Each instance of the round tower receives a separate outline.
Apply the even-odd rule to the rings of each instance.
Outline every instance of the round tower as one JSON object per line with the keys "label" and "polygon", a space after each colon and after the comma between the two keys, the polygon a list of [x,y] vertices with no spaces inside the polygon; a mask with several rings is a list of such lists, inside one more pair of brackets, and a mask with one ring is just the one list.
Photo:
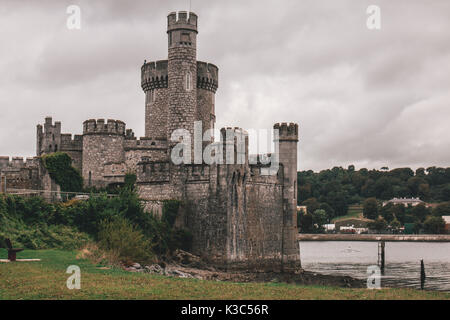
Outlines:
{"label": "round tower", "polygon": [[[187,129],[193,138],[194,134],[194,121],[196,120],[197,108],[197,65],[196,56],[197,26],[197,15],[193,13],[181,12],[168,14],[168,81],[169,85],[168,92],[168,129],[167,134],[169,142],[173,132],[178,129]],[[178,142],[170,142],[171,147]]]}
{"label": "round tower", "polygon": [[168,60],[162,60],[160,61],[144,63],[141,69],[141,86],[145,94],[145,137],[157,140],[167,140],[168,104]]}
{"label": "round tower", "polygon": [[125,159],[124,148],[123,148],[125,136],[125,123],[117,120],[107,120],[106,124],[104,119],[97,120],[91,119],[83,122],[83,145],[82,168],[82,175],[86,186],[94,186],[101,187],[105,186],[105,168],[109,165],[124,163]]}
{"label": "round tower", "polygon": [[216,117],[215,116],[215,96],[218,86],[218,67],[210,63],[202,62],[198,61],[197,66],[197,116],[195,120],[202,121],[203,134],[207,129],[214,129]]}

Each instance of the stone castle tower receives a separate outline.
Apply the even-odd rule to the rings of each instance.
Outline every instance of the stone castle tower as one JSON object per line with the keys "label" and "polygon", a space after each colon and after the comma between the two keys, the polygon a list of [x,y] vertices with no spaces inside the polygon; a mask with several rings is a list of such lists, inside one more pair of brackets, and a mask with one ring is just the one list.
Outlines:
{"label": "stone castle tower", "polygon": [[[239,128],[224,128],[220,130],[220,143],[211,141],[200,143],[201,152],[211,147],[217,157],[215,162],[207,164],[204,160],[187,163],[175,164],[172,160],[171,155],[179,140],[172,141],[174,131],[183,129],[193,137],[197,123],[202,123],[202,132],[215,127],[215,93],[218,88],[218,68],[213,64],[197,61],[196,49],[198,29],[198,17],[193,12],[169,13],[167,26],[168,42],[168,59],[144,63],[141,68],[141,85],[145,95],[145,137],[137,139],[131,129],[127,129],[125,123],[119,120],[91,119],[83,122],[83,135],[61,134],[61,122],[53,123],[50,117],[46,118],[44,125],[37,126],[37,156],[57,151],[67,152],[73,158],[73,165],[81,171],[86,186],[104,186],[123,183],[125,175],[130,172],[136,174],[138,193],[148,212],[160,213],[163,200],[180,200],[182,205],[175,224],[190,231],[193,236],[193,252],[202,256],[214,264],[221,267],[281,271],[297,270],[300,266],[296,216],[297,194],[297,158],[298,124],[279,123],[274,125],[276,152],[271,155],[248,155],[248,132]],[[192,142],[187,152],[192,154],[196,147]],[[272,166],[275,161],[279,166],[274,170]]]}

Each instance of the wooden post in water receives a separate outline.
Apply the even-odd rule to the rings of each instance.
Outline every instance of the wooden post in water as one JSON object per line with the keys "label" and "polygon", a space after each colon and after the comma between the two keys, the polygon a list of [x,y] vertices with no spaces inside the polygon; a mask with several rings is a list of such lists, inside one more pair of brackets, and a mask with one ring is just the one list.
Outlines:
{"label": "wooden post in water", "polygon": [[421,290],[424,290],[425,279],[426,277],[424,263],[422,258],[421,263],[421,273],[420,277],[421,285]]}
{"label": "wooden post in water", "polygon": [[385,241],[380,241],[378,244],[378,264],[381,270],[381,274],[384,274],[385,266]]}

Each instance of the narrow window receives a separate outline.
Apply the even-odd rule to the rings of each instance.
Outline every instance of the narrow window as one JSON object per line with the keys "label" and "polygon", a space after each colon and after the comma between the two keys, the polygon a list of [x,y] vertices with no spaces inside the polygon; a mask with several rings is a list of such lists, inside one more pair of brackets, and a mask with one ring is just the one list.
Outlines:
{"label": "narrow window", "polygon": [[151,91],[151,102],[155,102],[156,96],[155,91],[153,88]]}
{"label": "narrow window", "polygon": [[186,91],[191,91],[192,89],[192,76],[190,72],[188,71],[186,74]]}

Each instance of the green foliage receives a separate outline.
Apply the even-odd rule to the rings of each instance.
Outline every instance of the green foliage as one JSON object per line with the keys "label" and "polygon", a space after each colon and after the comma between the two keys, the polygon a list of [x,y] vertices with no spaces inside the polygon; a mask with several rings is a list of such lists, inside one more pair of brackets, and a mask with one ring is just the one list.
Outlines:
{"label": "green foliage", "polygon": [[435,234],[441,234],[445,233],[445,222],[442,217],[436,216],[428,216],[425,220],[423,227],[426,233]]}
{"label": "green foliage", "polygon": [[162,218],[167,222],[170,227],[173,227],[180,207],[180,201],[176,200],[165,200],[163,204],[163,211],[162,209],[163,214]]}
{"label": "green foliage", "polygon": [[401,225],[400,221],[396,218],[395,218],[391,221],[390,225],[391,227],[394,231],[398,231],[400,229]]}
{"label": "green foliage", "polygon": [[433,209],[432,214],[435,216],[441,216],[439,217],[446,216],[450,216],[450,202],[445,202],[447,203],[442,203],[437,206]]}
{"label": "green foliage", "polygon": [[378,217],[375,221],[369,223],[368,226],[371,229],[375,230],[379,232],[385,231],[387,227],[387,223],[386,220],[382,217]]}
{"label": "green foliage", "polygon": [[[7,196],[0,196],[0,247],[4,247],[4,241],[7,237],[12,241],[14,246],[31,249],[46,249],[50,248],[69,249],[76,249],[84,245],[90,239],[87,234],[79,232],[77,228],[58,224],[51,225],[38,221],[38,217],[45,217],[45,214],[51,213],[53,209],[46,206],[36,206],[36,204],[44,204],[43,200],[39,198],[23,199],[19,197]],[[31,211],[30,208],[35,208],[43,211]]]}
{"label": "green foliage", "polygon": [[42,160],[43,164],[48,171],[52,179],[61,187],[61,191],[70,192],[80,192],[83,187],[83,180],[81,175],[77,169],[72,166],[72,160],[68,154],[61,152],[58,152],[42,156]]}
{"label": "green foliage", "polygon": [[322,209],[316,209],[313,213],[307,212],[306,214],[298,213],[298,226],[301,233],[318,233],[323,232],[323,225],[328,222],[328,217],[326,211]]}
{"label": "green foliage", "polygon": [[376,219],[378,216],[378,203],[376,199],[374,198],[369,198],[365,200],[363,206],[363,216],[369,219]]}
{"label": "green foliage", "polygon": [[[419,197],[423,200],[429,202],[450,201],[450,168],[443,168],[431,167],[426,169],[420,168],[415,172],[408,168],[399,168],[391,170],[385,167],[380,170],[369,170],[365,169],[355,170],[355,166],[351,165],[347,169],[336,167],[316,173],[310,170],[298,172],[298,204],[303,204],[313,197],[321,205],[327,203],[334,211],[334,216],[343,216],[347,214],[347,209],[349,205],[361,202],[368,198],[376,198],[382,200],[389,200],[395,197]],[[311,212],[318,208],[314,207]],[[330,218],[330,213],[326,210]],[[401,218],[397,217],[401,223]]]}
{"label": "green foliage", "polygon": [[121,217],[115,217],[109,220],[104,220],[100,223],[98,237],[99,248],[111,252],[120,259],[120,261],[128,264],[134,262],[147,263],[153,260],[152,246],[151,242],[147,239],[139,228],[131,224],[128,220]]}
{"label": "green foliage", "polygon": [[421,204],[418,205],[412,208],[411,211],[412,216],[413,216],[418,220],[416,221],[422,222],[425,220],[426,216],[428,216],[430,213],[430,209],[427,208],[426,205],[421,203]]}
{"label": "green foliage", "polygon": [[115,221],[115,219],[124,219],[142,233],[152,246],[152,251],[156,254],[165,254],[179,248],[187,251],[191,249],[192,237],[186,230],[180,230],[173,227],[180,203],[176,201],[167,201],[164,205],[163,216],[161,220],[143,210],[141,203],[133,187],[126,187],[121,189],[120,194],[116,197],[111,198],[104,194],[97,195],[91,194],[88,200],[83,201],[77,200],[72,200],[68,202],[51,204],[38,197],[24,198],[17,196],[0,196],[0,236],[11,239],[23,246],[29,248],[71,248],[80,246],[90,238],[98,241],[100,233],[102,221]]}
{"label": "green foliage", "polygon": [[128,173],[125,175],[124,184],[124,188],[132,190],[134,190],[136,181],[137,181],[137,177],[136,174],[132,173]]}

